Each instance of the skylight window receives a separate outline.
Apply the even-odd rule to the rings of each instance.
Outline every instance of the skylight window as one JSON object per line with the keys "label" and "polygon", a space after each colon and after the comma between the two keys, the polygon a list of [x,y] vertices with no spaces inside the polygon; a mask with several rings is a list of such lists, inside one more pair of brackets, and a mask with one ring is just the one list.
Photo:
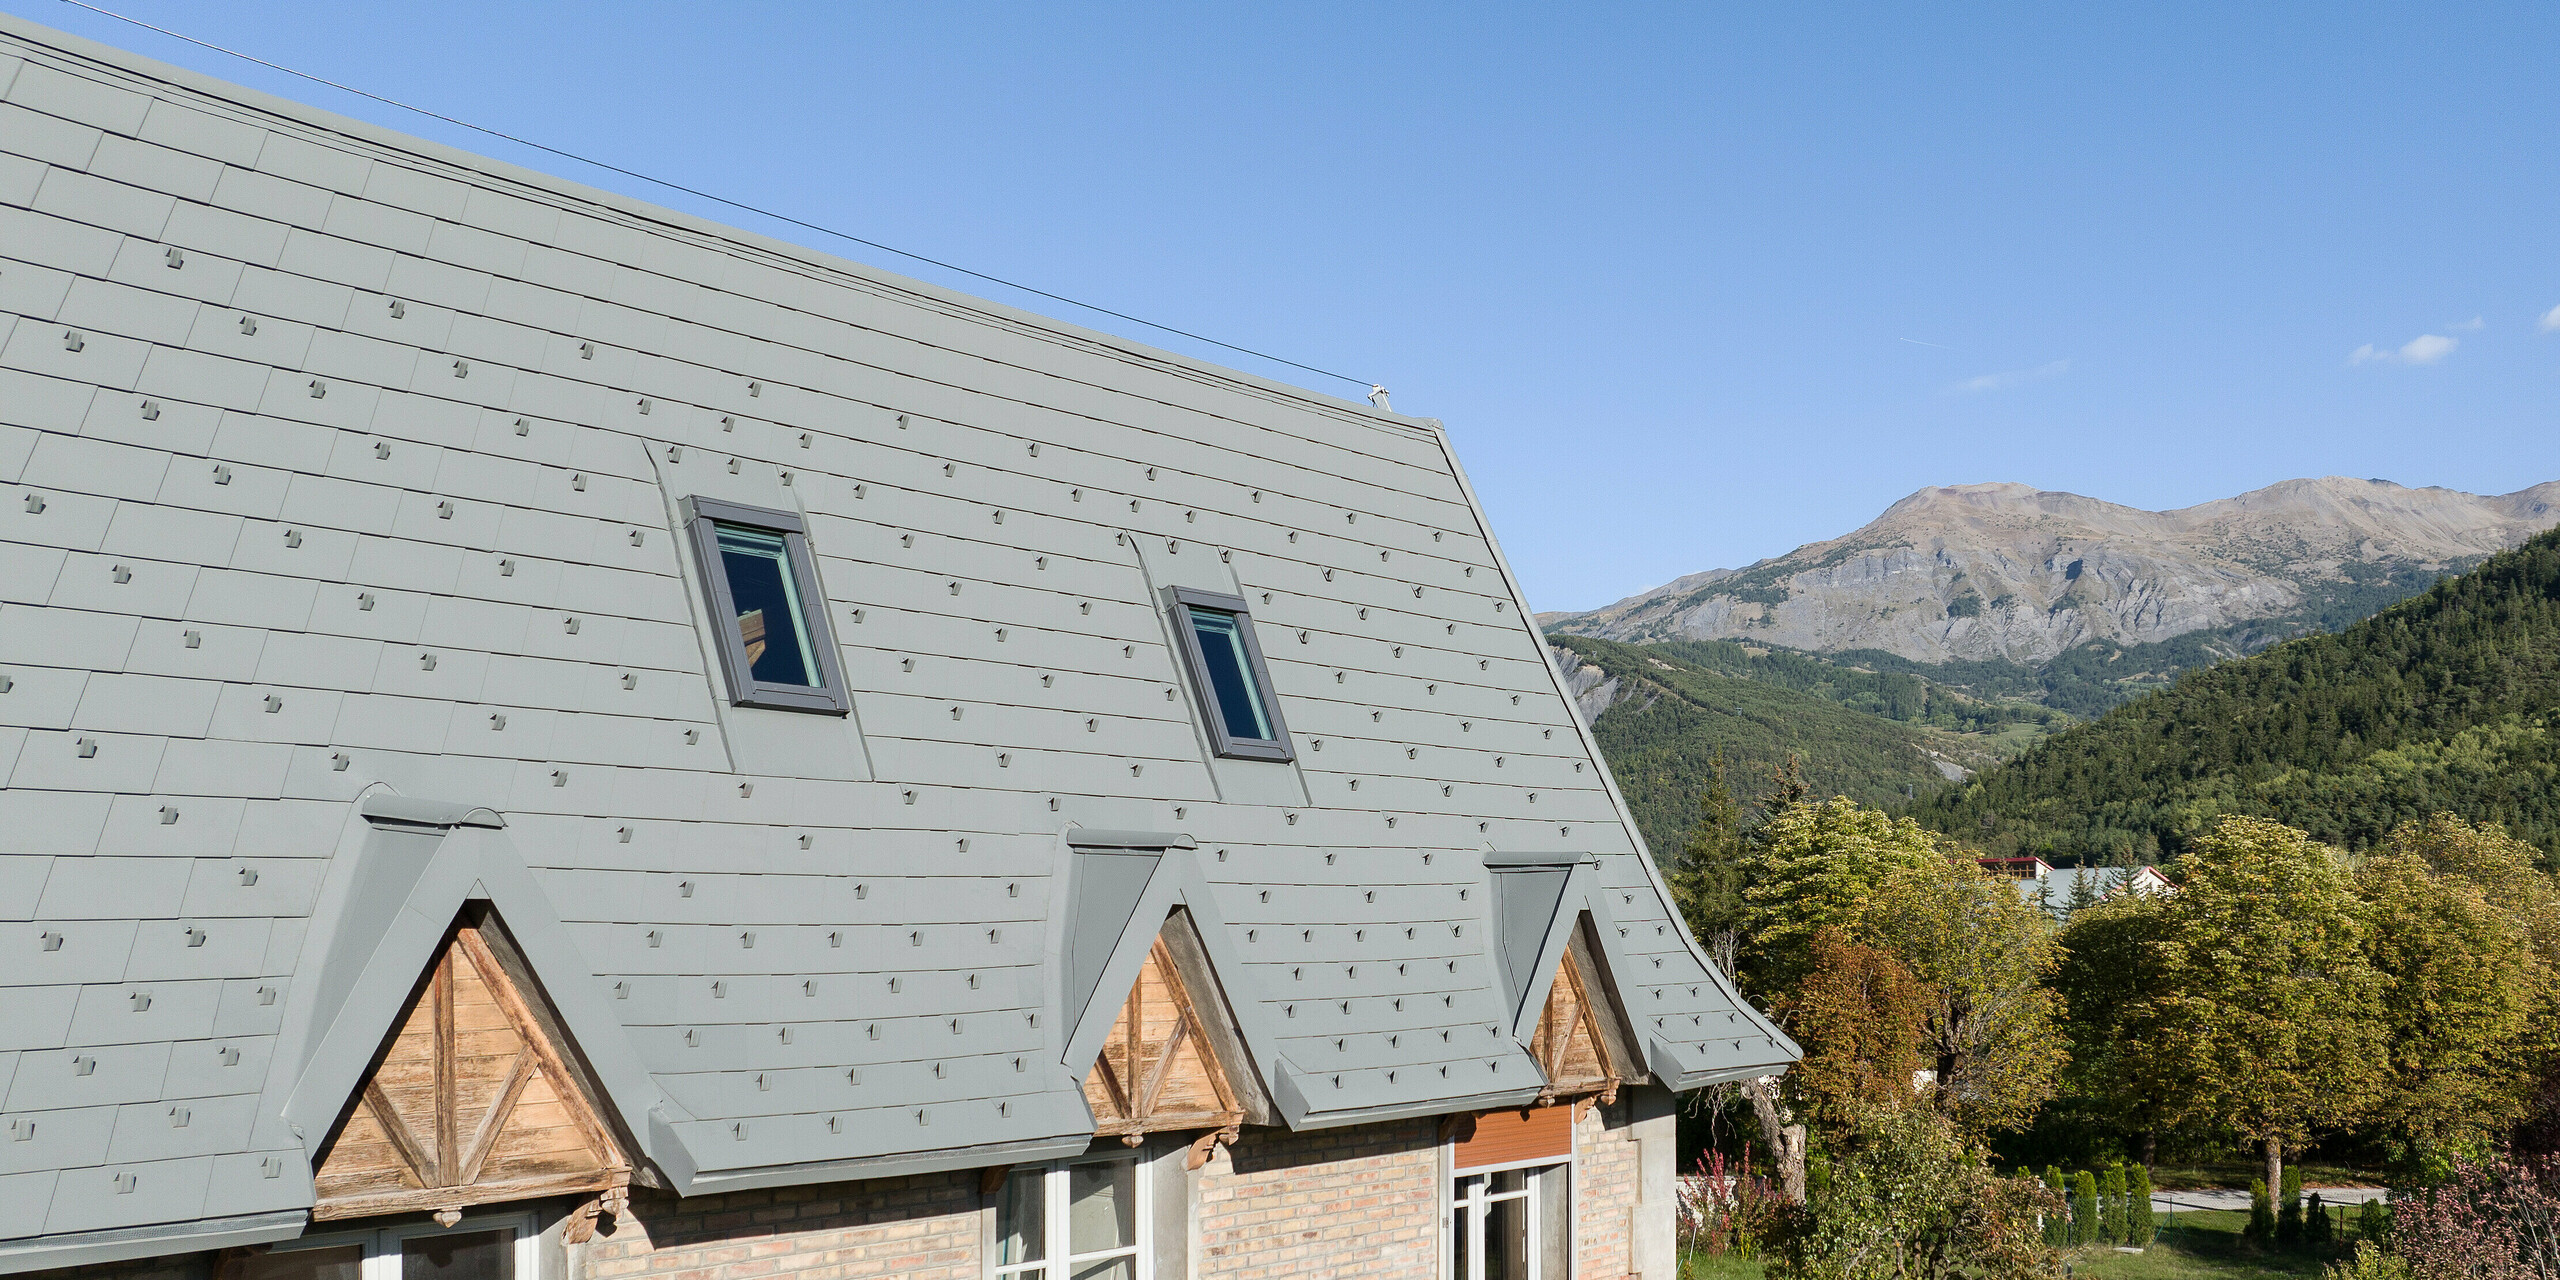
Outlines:
{"label": "skylight window", "polygon": [[1167,604],[1218,757],[1287,762],[1294,756],[1245,601],[1240,597],[1177,587],[1166,589]]}
{"label": "skylight window", "polygon": [[850,710],[801,515],[696,497],[685,500],[686,514],[732,705],[843,714]]}

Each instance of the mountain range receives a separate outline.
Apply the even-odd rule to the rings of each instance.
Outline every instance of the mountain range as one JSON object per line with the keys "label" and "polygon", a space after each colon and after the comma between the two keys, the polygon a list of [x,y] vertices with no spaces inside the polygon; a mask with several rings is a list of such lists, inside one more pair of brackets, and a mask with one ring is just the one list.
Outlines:
{"label": "mountain range", "polygon": [[2129,647],[2207,633],[2211,641],[2163,664],[2178,669],[2251,651],[2292,635],[2336,629],[2560,523],[2560,480],[2502,495],[2477,495],[2438,487],[2410,488],[2381,479],[2293,479],[2233,497],[2169,511],[2151,511],[2010,482],[1922,488],[1855,532],[1741,568],[1696,573],[1597,610],[1539,615],[1547,631],[1629,642],[1726,639],[1816,653],[1872,652],[1922,664],[1979,663],[2041,667],[2076,651],[2111,664]]}

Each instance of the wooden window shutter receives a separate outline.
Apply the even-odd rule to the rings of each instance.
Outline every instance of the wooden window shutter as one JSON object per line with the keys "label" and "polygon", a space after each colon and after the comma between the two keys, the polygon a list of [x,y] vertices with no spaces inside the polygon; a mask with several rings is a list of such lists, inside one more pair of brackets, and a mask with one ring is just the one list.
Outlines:
{"label": "wooden window shutter", "polygon": [[1460,1170],[1541,1160],[1563,1161],[1572,1155],[1572,1123],[1578,1108],[1572,1105],[1539,1106],[1523,1110],[1490,1112],[1474,1117],[1471,1134],[1462,1126],[1460,1139],[1455,1146],[1455,1167]]}

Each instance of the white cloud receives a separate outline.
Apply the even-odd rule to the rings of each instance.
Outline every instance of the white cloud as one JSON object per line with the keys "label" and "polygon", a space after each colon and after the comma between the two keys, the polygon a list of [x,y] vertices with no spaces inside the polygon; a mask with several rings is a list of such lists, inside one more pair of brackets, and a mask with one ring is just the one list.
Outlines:
{"label": "white cloud", "polygon": [[2349,364],[2384,363],[2428,365],[2438,362],[2458,347],[2459,339],[2435,334],[2423,334],[2394,350],[2380,349],[2371,344],[2362,345],[2349,355]]}
{"label": "white cloud", "polygon": [[2485,327],[2485,319],[2481,316],[2476,316],[2467,321],[2453,323],[2447,327],[2455,331],[2468,332],[2479,331]]}
{"label": "white cloud", "polygon": [[2543,332],[2551,332],[2560,329],[2560,306],[2555,306],[2540,318],[2539,329]]}
{"label": "white cloud", "polygon": [[2061,359],[2028,369],[2005,371],[1982,375],[1955,384],[1948,390],[1959,393],[1976,393],[2000,390],[2027,382],[2059,377],[2070,369],[2070,359]]}

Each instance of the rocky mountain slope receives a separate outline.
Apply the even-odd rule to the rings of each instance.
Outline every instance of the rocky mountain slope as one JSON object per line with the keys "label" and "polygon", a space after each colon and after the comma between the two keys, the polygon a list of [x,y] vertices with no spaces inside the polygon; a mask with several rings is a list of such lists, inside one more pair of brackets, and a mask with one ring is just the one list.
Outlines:
{"label": "rocky mountain slope", "polygon": [[2271,640],[2288,629],[2331,629],[2560,523],[2560,480],[2498,497],[2330,476],[2288,481],[2231,498],[2158,513],[2008,482],[1922,489],[1856,532],[1741,569],[1698,573],[1593,612],[1540,615],[1550,629],[1617,640],[1738,639],[1813,651],[1879,650],[1917,661],[1994,660],[2035,664],[2096,640],[2135,644],[2264,620]]}

